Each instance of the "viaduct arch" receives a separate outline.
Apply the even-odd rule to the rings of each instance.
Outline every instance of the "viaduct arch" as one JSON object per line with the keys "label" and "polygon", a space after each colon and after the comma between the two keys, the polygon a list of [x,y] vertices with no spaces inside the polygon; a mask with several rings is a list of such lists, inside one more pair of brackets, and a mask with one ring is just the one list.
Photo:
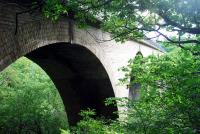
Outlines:
{"label": "viaduct arch", "polygon": [[117,107],[113,106],[107,107],[104,104],[104,100],[109,97],[115,97],[113,90],[110,80],[107,73],[105,69],[101,63],[95,55],[86,48],[82,46],[74,44],[64,43],[57,43],[55,44],[51,44],[37,49],[27,54],[26,53],[26,57],[30,59],[39,65],[50,77],[55,84],[61,96],[67,112],[68,118],[70,125],[74,125],[80,119],[79,114],[80,110],[86,109],[88,108],[96,110],[97,116],[103,116],[107,118],[115,118],[118,116],[112,113],[117,111]]}
{"label": "viaduct arch", "polygon": [[20,3],[24,0],[19,0],[19,2],[11,3],[12,0],[0,0],[0,72],[16,60],[22,56],[25,56],[34,61],[44,69],[54,82],[60,93],[66,108],[70,124],[73,125],[79,120],[78,112],[82,109],[88,107],[97,109],[97,114],[102,115],[108,118],[115,118],[112,113],[121,107],[105,107],[103,104],[104,99],[108,97],[128,97],[128,90],[126,86],[120,85],[118,79],[123,77],[124,73],[118,71],[119,68],[126,65],[129,59],[134,57],[139,50],[143,56],[147,56],[151,54],[159,54],[163,52],[158,47],[146,42],[142,42],[128,41],[124,43],[115,42],[114,40],[103,42],[100,41],[105,40],[109,40],[112,36],[108,33],[104,32],[97,28],[90,26],[85,29],[78,28],[75,22],[66,18],[62,18],[59,22],[55,23],[44,19],[39,12],[32,14],[27,13],[19,16],[19,23],[16,36],[14,33],[16,28],[15,24],[16,13],[27,9]]}

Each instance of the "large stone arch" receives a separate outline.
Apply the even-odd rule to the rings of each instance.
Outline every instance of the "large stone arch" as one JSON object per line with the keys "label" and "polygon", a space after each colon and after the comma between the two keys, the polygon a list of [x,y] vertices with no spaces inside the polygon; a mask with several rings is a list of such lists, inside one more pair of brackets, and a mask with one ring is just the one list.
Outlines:
{"label": "large stone arch", "polygon": [[[51,78],[54,82],[58,89],[65,105],[68,116],[69,124],[74,125],[80,118],[78,114],[81,109],[91,108],[96,110],[98,116],[104,116],[108,118],[114,118],[118,116],[111,114],[118,109],[115,107],[105,107],[104,100],[108,97],[115,97],[115,91],[114,86],[112,79],[112,73],[109,62],[105,61],[107,60],[104,56],[105,52],[101,48],[100,44],[97,43],[93,37],[89,36],[88,31],[81,29],[75,28],[73,33],[69,33],[69,26],[65,19],[65,22],[61,21],[57,23],[53,23],[48,21],[41,21],[27,24],[19,27],[17,36],[11,33],[13,32],[5,32],[1,33],[1,41],[0,46],[2,46],[1,52],[0,67],[0,71],[7,67],[9,65],[22,56],[26,56],[42,67]],[[60,54],[62,50],[69,52],[75,56],[74,61],[76,62],[75,58],[81,58],[80,63],[88,58],[91,58],[87,60],[95,64],[89,68],[83,69],[80,64],[80,68],[84,73],[79,72],[79,76],[74,76],[78,74],[73,72],[74,67],[66,67],[67,63],[76,65],[75,64],[69,54],[61,54],[60,57],[55,59],[55,51],[58,50]],[[94,68],[96,68],[96,77],[94,74]],[[82,76],[85,72],[87,76]],[[65,76],[69,74],[69,78]],[[73,35],[73,41],[71,38]],[[64,66],[60,64],[66,64]],[[92,88],[97,88],[93,90]],[[68,55],[68,58],[65,56]],[[89,69],[93,68],[93,70]],[[69,60],[70,62],[66,61]]]}
{"label": "large stone arch", "polygon": [[[107,74],[107,78],[109,78],[110,84],[114,93],[114,97],[128,97],[128,89],[126,85],[120,85],[118,80],[124,76],[123,72],[118,71],[119,68],[127,65],[129,59],[134,57],[139,50],[145,57],[151,54],[158,54],[163,52],[158,48],[147,43],[141,42],[132,41],[130,40],[126,42],[122,43],[111,40],[110,34],[102,31],[94,26],[89,26],[85,29],[81,29],[77,27],[75,22],[64,17],[59,21],[55,23],[44,19],[40,11],[36,11],[36,12],[32,14],[26,13],[18,16],[18,24],[17,28],[15,23],[16,17],[16,13],[27,9],[23,5],[24,0],[20,0],[14,1],[17,3],[8,3],[13,0],[0,0],[0,65],[0,71],[1,71],[20,57],[25,55],[33,60],[35,60],[28,53],[32,52],[49,45],[53,46],[57,46],[59,43],[71,46],[79,44],[79,46],[87,50],[91,55],[95,56],[97,61],[99,61]],[[15,36],[15,31],[18,33]],[[37,62],[37,59],[34,61]],[[120,109],[120,107],[117,108]]]}
{"label": "large stone arch", "polygon": [[[106,46],[102,45],[95,41],[95,39],[87,32],[89,31],[94,32],[91,30],[97,30],[95,29],[89,29],[85,30],[77,28],[78,27],[74,28],[73,33],[69,33],[69,26],[68,20],[61,21],[57,23],[52,23],[51,21],[43,20],[45,21],[41,21],[29,23],[19,27],[17,35],[13,35],[13,31],[9,32],[5,31],[6,32],[0,32],[0,41],[1,39],[0,45],[1,49],[0,50],[0,71],[7,67],[9,65],[13,62],[20,57],[25,55],[30,52],[41,47],[51,44],[54,44],[62,42],[65,43],[78,44],[86,48],[92,52],[101,62],[107,71],[110,77],[112,72],[109,66],[111,66],[110,65],[104,56],[105,56],[105,51],[101,48]],[[99,34],[100,29],[98,31],[93,33]],[[73,40],[70,40],[71,36],[73,36]],[[71,26],[70,27],[75,27],[75,25]]]}
{"label": "large stone arch", "polygon": [[113,89],[106,71],[96,56],[87,49],[79,45],[72,44],[66,43],[58,43],[42,47],[31,52],[25,56],[30,59],[42,67],[50,77],[55,84],[63,100],[65,106],[69,121],[70,125],[74,125],[80,119],[79,114],[80,110],[89,108],[91,109],[95,109],[98,117],[103,116],[107,118],[115,118],[118,116],[112,113],[118,110],[115,106],[106,107],[104,103],[105,99],[109,97],[115,97]]}

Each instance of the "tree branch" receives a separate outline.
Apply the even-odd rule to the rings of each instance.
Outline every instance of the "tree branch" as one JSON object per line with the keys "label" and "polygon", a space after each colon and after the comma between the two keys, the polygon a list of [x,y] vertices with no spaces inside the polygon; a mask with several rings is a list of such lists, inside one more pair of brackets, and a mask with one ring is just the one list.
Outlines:
{"label": "tree branch", "polygon": [[186,33],[195,34],[200,34],[200,28],[193,28],[185,27],[178,23],[170,19],[166,14],[162,13],[158,13],[158,15],[159,15],[163,18],[166,23],[165,25],[170,25],[178,28],[182,31]]}

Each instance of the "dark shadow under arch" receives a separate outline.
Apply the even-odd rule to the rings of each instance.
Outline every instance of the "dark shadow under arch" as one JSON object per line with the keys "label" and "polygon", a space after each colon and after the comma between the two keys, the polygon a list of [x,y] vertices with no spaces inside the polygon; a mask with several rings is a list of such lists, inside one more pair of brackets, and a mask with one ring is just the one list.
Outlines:
{"label": "dark shadow under arch", "polygon": [[53,44],[39,48],[33,51],[26,55],[26,57],[38,64],[49,76],[52,80],[59,91],[63,101],[68,117],[69,125],[75,125],[80,119],[79,113],[80,111],[88,108],[92,109],[96,109],[97,117],[103,116],[110,119],[114,119],[118,117],[118,115],[112,113],[117,111],[117,106],[111,106],[107,107],[104,103],[105,99],[109,97],[115,97],[113,89],[109,78],[107,73],[105,69],[99,60],[94,54],[84,47],[79,45],[64,43],[56,43],[58,44]]}

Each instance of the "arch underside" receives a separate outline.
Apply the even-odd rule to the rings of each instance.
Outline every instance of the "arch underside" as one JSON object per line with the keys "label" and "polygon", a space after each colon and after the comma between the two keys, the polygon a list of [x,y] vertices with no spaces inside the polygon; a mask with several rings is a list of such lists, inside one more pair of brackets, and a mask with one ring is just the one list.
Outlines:
{"label": "arch underside", "polygon": [[66,43],[57,43],[59,44],[54,44],[39,48],[27,54],[26,57],[30,59],[36,63],[43,68],[43,69],[50,77],[59,91],[60,94],[63,100],[68,117],[69,125],[75,125],[80,119],[79,113],[81,109],[82,110],[89,108],[91,109],[95,109],[98,117],[103,116],[106,118],[113,119],[117,117],[117,115],[112,113],[117,111],[117,106],[105,106],[104,102],[106,98],[111,97],[115,97],[114,92],[110,81],[108,75],[103,66],[96,56],[90,52],[90,51],[83,47],[78,45]]}

